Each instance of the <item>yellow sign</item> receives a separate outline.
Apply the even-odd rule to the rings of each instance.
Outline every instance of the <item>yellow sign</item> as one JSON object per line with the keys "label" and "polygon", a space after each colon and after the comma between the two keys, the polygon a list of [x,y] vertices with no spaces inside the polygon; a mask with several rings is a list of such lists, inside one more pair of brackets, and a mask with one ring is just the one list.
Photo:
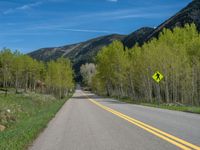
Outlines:
{"label": "yellow sign", "polygon": [[157,72],[159,71],[155,72],[155,74],[151,77],[158,83],[162,80],[164,76],[159,72]]}

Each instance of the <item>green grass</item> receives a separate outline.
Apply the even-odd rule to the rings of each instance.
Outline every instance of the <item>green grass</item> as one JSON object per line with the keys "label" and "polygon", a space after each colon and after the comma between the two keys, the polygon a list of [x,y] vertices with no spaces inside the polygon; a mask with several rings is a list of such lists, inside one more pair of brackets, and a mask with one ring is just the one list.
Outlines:
{"label": "green grass", "polygon": [[124,99],[117,99],[120,101],[128,103],[136,104],[146,106],[160,108],[164,109],[173,110],[187,112],[200,114],[200,107],[193,106],[181,105],[173,103],[160,103],[162,104],[155,103],[151,103],[137,102],[127,98],[122,98]]}
{"label": "green grass", "polygon": [[[29,94],[10,94],[6,97],[5,98],[4,94],[0,94],[0,124],[6,126],[6,130],[2,132],[0,132],[0,150],[20,150],[27,149],[27,148],[37,136],[46,126],[50,120],[52,118],[53,118],[56,113],[61,107],[63,105],[67,98],[66,98],[62,100],[55,99],[55,98],[49,95],[44,95],[32,93],[27,93]],[[6,110],[10,109],[10,113]]]}

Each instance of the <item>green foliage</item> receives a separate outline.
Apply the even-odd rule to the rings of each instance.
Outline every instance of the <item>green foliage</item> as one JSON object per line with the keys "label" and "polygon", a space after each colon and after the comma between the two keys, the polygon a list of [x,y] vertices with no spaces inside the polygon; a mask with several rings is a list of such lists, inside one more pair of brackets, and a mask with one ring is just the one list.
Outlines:
{"label": "green foliage", "polygon": [[67,92],[68,93],[73,87],[74,89],[73,74],[72,67],[70,61],[67,59],[63,58],[59,58],[59,59],[55,61],[51,61],[47,63],[46,81],[45,82],[48,88],[48,91],[51,93],[53,93],[60,98],[63,98]]}
{"label": "green foliage", "polygon": [[[125,57],[123,44],[122,43],[118,41],[115,41],[107,47],[105,47],[98,53],[97,58],[97,72],[96,77],[99,77],[99,81],[103,84],[100,85],[107,90],[105,91],[108,96],[112,94],[111,89],[116,89],[116,91],[119,91],[122,85],[122,81],[124,77],[124,73],[123,75],[124,70],[122,69],[126,68],[124,66]],[[116,82],[117,81],[119,82]]]}
{"label": "green foliage", "polygon": [[136,104],[150,107],[162,108],[163,109],[173,110],[187,112],[200,114],[200,107],[196,106],[186,106],[179,103],[164,103],[160,104],[156,102],[150,103],[149,102],[147,103],[142,102],[134,101],[129,98],[123,98],[119,99],[119,100],[126,103]]}
{"label": "green foliage", "polygon": [[1,79],[0,81],[3,81],[3,86],[6,87],[8,86],[8,83],[11,79],[11,70],[13,62],[11,61],[13,61],[13,57],[12,53],[10,49],[3,49],[0,53],[0,68],[1,66],[0,70],[1,76],[0,75]]}
{"label": "green foliage", "polygon": [[67,94],[74,88],[73,76],[73,72],[70,61],[67,59],[61,58],[55,61],[51,61],[46,65],[45,63],[37,61],[26,55],[21,54],[17,51],[13,52],[9,49],[4,49],[0,51],[0,87],[5,89],[3,90],[7,92],[7,88],[14,87],[16,91],[16,93],[22,92],[22,88],[26,93],[28,89],[29,90],[37,92],[45,92],[50,94],[54,94],[56,96],[60,98],[62,98]]}
{"label": "green foliage", "polygon": [[[27,148],[30,143],[34,140],[42,129],[46,127],[46,125],[49,121],[55,114],[58,111],[65,101],[63,98],[63,100],[59,100],[54,97],[50,95],[38,94],[31,92],[33,93],[27,92],[29,93],[19,94],[13,94],[15,93],[10,94],[6,97],[2,94],[0,94],[0,124],[1,124],[7,127],[6,128],[3,132],[0,133],[0,149],[3,150],[22,150]],[[9,108],[9,112],[7,111]]]}
{"label": "green foliage", "polygon": [[[18,150],[25,149],[28,145],[32,141],[59,109],[65,101],[60,99],[70,94],[72,89],[74,88],[73,76],[73,72],[70,61],[67,59],[61,58],[55,61],[52,61],[46,64],[42,62],[37,61],[26,55],[21,54],[17,51],[13,52],[9,49],[4,49],[0,51],[0,125],[6,126],[6,130],[0,133],[0,149],[5,150]],[[46,93],[55,95],[55,97],[48,95],[44,95]],[[35,93],[43,93],[43,95],[39,94]],[[4,92],[5,90],[6,98]],[[59,100],[55,98],[56,96]]]}
{"label": "green foliage", "polygon": [[[106,94],[110,96],[125,97],[129,97],[139,102],[152,102],[156,101],[160,103],[164,102],[169,103],[173,103],[177,102],[192,105],[200,105],[200,36],[194,24],[188,25],[188,24],[183,28],[176,28],[172,31],[166,29],[160,34],[158,39],[154,39],[140,47],[136,44],[132,49],[124,48],[121,42],[115,41],[111,44],[100,51],[97,56],[97,70],[93,80],[93,88],[97,93]],[[152,79],[152,75],[157,71],[161,72],[164,75],[164,79],[158,84]]]}

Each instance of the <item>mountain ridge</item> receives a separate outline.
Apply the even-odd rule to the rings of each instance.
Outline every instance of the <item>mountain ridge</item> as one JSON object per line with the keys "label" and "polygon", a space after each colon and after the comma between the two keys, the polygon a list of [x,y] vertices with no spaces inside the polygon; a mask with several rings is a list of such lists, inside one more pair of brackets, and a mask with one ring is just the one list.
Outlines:
{"label": "mountain ridge", "polygon": [[[125,36],[126,35],[114,34],[110,34],[112,35],[108,35],[95,38],[83,42],[67,45],[62,46],[58,47],[55,47],[41,48],[35,51],[33,51],[27,54],[34,58],[39,60],[48,61],[52,59],[57,59],[57,57],[68,57],[68,54],[70,58],[72,58],[74,53],[75,56],[78,56],[77,53],[82,53],[82,50],[85,51],[91,50],[91,47],[93,47],[93,44],[97,44],[96,45],[101,47],[101,41],[104,40],[103,42],[108,45],[109,44],[114,40],[122,40]],[[72,53],[72,51],[76,51],[74,52]],[[58,54],[59,56],[55,55]],[[98,43],[99,41],[99,45]],[[93,48],[92,50],[94,50]]]}
{"label": "mountain ridge", "polygon": [[145,42],[149,41],[150,40],[154,37],[156,37],[157,38],[160,32],[165,28],[169,29],[173,29],[175,27],[184,27],[185,24],[189,24],[194,23],[196,26],[198,31],[200,31],[200,0],[194,0],[174,15],[162,23],[150,34],[149,34],[145,40]]}
{"label": "mountain ridge", "polygon": [[39,60],[48,61],[54,59],[54,60],[60,57],[65,57],[69,58],[72,62],[76,73],[78,73],[81,65],[87,62],[93,62],[96,55],[101,48],[110,44],[112,41],[117,40],[121,41],[124,45],[126,47],[130,48],[134,46],[137,42],[140,45],[144,44],[144,43],[149,41],[153,38],[157,38],[159,34],[164,28],[171,29],[178,26],[179,27],[183,27],[186,23],[190,24],[194,22],[197,27],[198,31],[200,31],[200,0],[195,0],[190,3],[184,8],[182,9],[177,13],[161,24],[156,28],[146,27],[141,28],[128,35],[113,34],[99,37],[88,40],[87,41],[74,44],[66,45],[60,47],[44,48],[34,51],[28,54],[29,55],[34,58]]}

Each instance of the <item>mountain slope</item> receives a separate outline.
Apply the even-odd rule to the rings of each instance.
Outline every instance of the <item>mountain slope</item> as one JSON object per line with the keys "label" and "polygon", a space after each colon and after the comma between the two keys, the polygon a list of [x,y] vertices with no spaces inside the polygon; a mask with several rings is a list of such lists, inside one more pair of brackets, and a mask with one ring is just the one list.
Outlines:
{"label": "mountain slope", "polygon": [[193,0],[189,5],[184,8],[179,12],[169,19],[160,25],[155,29],[147,27],[139,29],[132,33],[126,36],[124,35],[114,34],[100,37],[76,44],[68,45],[60,47],[44,48],[38,50],[27,54],[34,58],[39,60],[48,61],[52,59],[56,59],[63,56],[64,57],[70,58],[74,66],[75,72],[78,73],[81,65],[87,62],[91,62],[95,60],[94,59],[99,50],[104,46],[106,46],[115,40],[119,40],[123,42],[124,46],[129,47],[129,48],[133,46],[137,43],[141,45],[145,42],[147,42],[153,38],[154,37],[158,37],[159,33],[165,28],[172,29],[177,26],[181,26],[180,27],[184,26],[184,24],[189,23],[195,23],[197,27],[197,28],[200,32],[200,0]]}
{"label": "mountain slope", "polygon": [[153,28],[148,27],[144,27],[142,28],[141,28],[130,34],[124,38],[123,43],[126,47],[130,48],[132,47],[137,43],[140,45],[142,45],[144,42],[147,36],[151,34],[154,30]]}
{"label": "mountain slope", "polygon": [[[80,60],[84,58],[81,57],[85,57],[97,52],[100,49],[104,46],[105,46],[111,43],[112,41],[117,40],[121,40],[125,37],[124,35],[112,34],[113,35],[104,36],[92,39],[85,42],[69,45],[59,47],[43,48],[40,49],[27,54],[34,58],[39,60],[48,61],[52,59],[56,59],[63,56],[64,57],[68,57],[74,62],[76,62],[75,58]],[[90,59],[89,57],[88,59]]]}
{"label": "mountain slope", "polygon": [[159,33],[165,28],[172,29],[175,27],[183,27],[185,24],[190,23],[188,24],[194,23],[197,27],[198,31],[200,31],[200,0],[193,0],[193,1],[180,11],[176,14],[160,25],[150,34],[149,35],[145,40],[146,41],[148,41],[154,37],[158,37]]}
{"label": "mountain slope", "polygon": [[108,45],[113,42],[112,41],[116,40],[120,40],[120,41],[124,39],[125,35],[113,34],[112,35],[104,36],[92,39],[85,42],[69,45],[59,47],[45,48],[40,49],[32,52],[28,54],[30,56],[35,59],[45,61],[54,60],[60,57],[65,57],[70,58],[71,62],[72,60],[74,70],[78,77],[79,79],[79,70],[81,65],[87,62],[93,62],[94,60],[94,56],[96,56],[97,52],[104,46]]}
{"label": "mountain slope", "polygon": [[34,51],[28,54],[29,55],[33,58],[38,59],[36,60],[41,60],[45,61],[54,60],[60,57],[65,57],[70,58],[71,62],[72,60],[74,71],[75,69],[76,74],[79,73],[80,66],[85,63],[88,62],[93,62],[96,55],[101,48],[110,44],[112,41],[117,40],[122,41],[127,47],[131,47],[137,43],[142,44],[146,36],[154,29],[150,28],[145,27],[147,28],[142,28],[138,30],[127,36],[123,35],[115,34],[104,36],[96,38],[83,42],[75,44],[58,47],[44,48]]}
{"label": "mountain slope", "polygon": [[75,66],[78,66],[75,64],[81,64],[89,61],[90,62],[94,60],[94,57],[101,48],[110,44],[112,41],[117,40],[122,41],[124,45],[130,48],[131,47],[135,45],[136,43],[143,44],[144,40],[146,36],[153,32],[153,28],[146,27],[137,30],[129,35],[128,36],[116,34],[109,35],[96,38],[83,42],[75,44],[58,47],[42,48],[38,50],[32,52],[27,55],[29,55],[34,58],[38,60],[48,61],[53,59],[54,60],[60,57],[67,57],[71,59]]}

